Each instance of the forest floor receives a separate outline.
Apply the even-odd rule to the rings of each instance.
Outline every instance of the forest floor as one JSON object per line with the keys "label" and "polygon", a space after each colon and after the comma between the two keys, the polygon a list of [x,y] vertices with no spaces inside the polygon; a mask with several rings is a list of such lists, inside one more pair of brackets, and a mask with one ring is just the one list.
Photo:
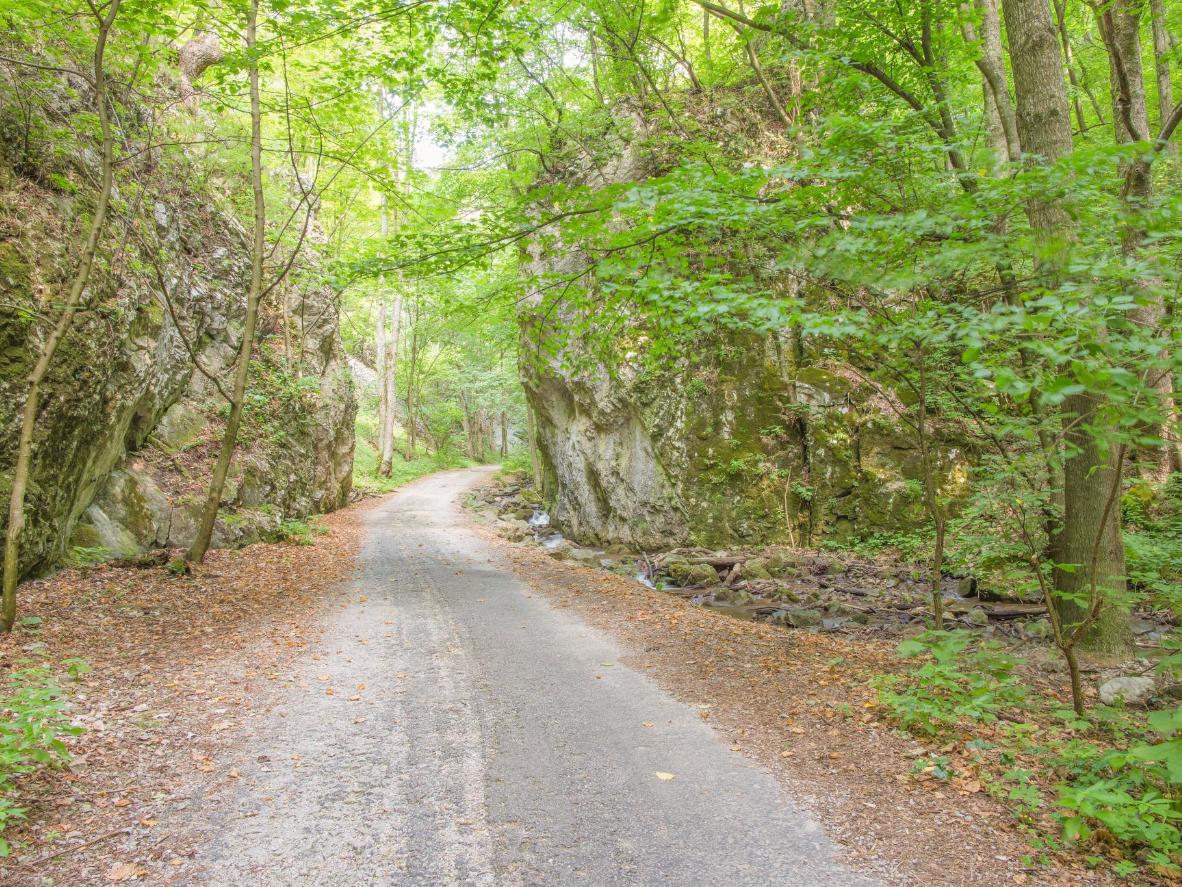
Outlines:
{"label": "forest floor", "polygon": [[22,783],[18,802],[28,810],[28,819],[9,835],[19,849],[0,865],[0,883],[45,887],[157,881],[171,868],[179,868],[192,850],[180,833],[160,826],[165,818],[189,807],[192,786],[236,778],[224,756],[240,742],[243,725],[256,715],[260,690],[281,677],[319,635],[326,615],[344,596],[363,529],[359,520],[371,503],[364,502],[320,520],[325,531],[312,545],[258,544],[236,551],[215,551],[189,576],[175,576],[166,569],[101,566],[63,570],[20,587],[21,615],[40,617],[40,624],[0,639],[0,665],[5,671],[31,662],[55,664],[76,656],[92,666],[70,689],[75,720],[87,730],[73,745],[74,760],[65,772],[45,771]]}
{"label": "forest floor", "polygon": [[1058,865],[1028,867],[1029,848],[1010,813],[972,781],[927,779],[911,765],[927,750],[895,733],[874,709],[869,676],[896,667],[889,646],[732,619],[603,571],[551,559],[535,547],[506,543],[458,509],[457,497],[488,471],[446,472],[332,515],[313,545],[262,545],[216,554],[191,577],[176,577],[161,569],[98,568],[65,571],[22,588],[23,610],[43,621],[0,642],[4,660],[86,658],[94,666],[75,689],[75,713],[86,728],[70,770],[26,781],[21,790],[31,819],[16,837],[26,845],[0,868],[2,884],[212,883],[216,884],[673,883],[1094,884],[1101,875]]}

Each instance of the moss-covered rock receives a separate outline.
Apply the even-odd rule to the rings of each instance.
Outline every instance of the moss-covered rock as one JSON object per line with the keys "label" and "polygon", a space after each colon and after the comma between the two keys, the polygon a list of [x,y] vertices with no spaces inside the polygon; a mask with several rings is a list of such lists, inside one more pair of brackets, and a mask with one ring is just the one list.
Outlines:
{"label": "moss-covered rock", "polygon": [[696,564],[681,560],[672,560],[665,565],[667,571],[675,583],[680,586],[703,585],[712,585],[717,583],[719,579],[717,571],[711,566],[707,564]]}
{"label": "moss-covered rock", "polygon": [[[51,566],[77,546],[124,555],[132,548],[185,543],[193,534],[221,400],[211,384],[194,367],[186,340],[207,370],[228,380],[242,333],[249,265],[238,221],[220,207],[221,196],[206,191],[198,163],[175,159],[147,171],[120,168],[116,185],[138,194],[110,219],[82,310],[57,351],[45,381],[35,434],[20,565],[23,574]],[[88,143],[25,146],[9,144],[12,89],[0,90],[0,214],[6,221],[0,236],[0,439],[0,494],[8,501],[28,373],[54,321],[54,308],[70,279],[94,194],[96,152]],[[292,396],[265,401],[278,404],[275,420],[291,431],[285,439],[262,440],[247,433],[234,468],[236,500],[227,502],[228,511],[252,512],[232,528],[221,522],[216,540],[237,543],[280,520],[333,509],[345,503],[350,483],[354,408],[351,380],[341,347],[332,293],[322,288],[295,287],[295,315],[307,319],[301,331],[303,387]],[[152,263],[160,254],[176,321],[167,310]],[[162,249],[147,251],[130,226],[154,232]],[[20,132],[21,139],[50,131],[36,119]],[[105,260],[116,244],[122,250],[119,264]],[[139,458],[155,451],[163,460],[147,463]],[[70,178],[71,188],[56,187],[57,176]],[[53,166],[62,151],[72,166]],[[272,365],[263,346],[257,365]],[[265,381],[252,372],[252,389]]]}
{"label": "moss-covered rock", "polygon": [[773,578],[773,575],[769,569],[769,564],[768,559],[756,557],[749,560],[743,564],[742,573],[743,577],[747,579],[759,579],[764,580]]}
{"label": "moss-covered rock", "polygon": [[[867,387],[857,374],[831,362],[823,347],[787,330],[763,335],[704,322],[699,329],[662,330],[663,353],[654,356],[643,318],[623,317],[609,343],[595,333],[602,328],[591,257],[566,244],[553,250],[542,237],[527,247],[526,275],[543,280],[579,280],[594,297],[584,304],[546,288],[522,303],[523,381],[535,421],[547,508],[554,522],[573,538],[600,544],[623,542],[640,548],[785,543],[804,546],[911,529],[924,520],[917,448],[884,400],[892,394]],[[577,145],[558,137],[563,184],[599,186],[641,181],[676,166],[677,137],[664,129],[659,116],[628,106],[599,144]],[[753,275],[770,290],[803,294],[797,281],[763,269],[752,242],[736,251],[721,243],[715,260],[733,263],[739,273]],[[725,115],[699,120],[701,135],[740,152],[745,150]],[[956,467],[949,447],[939,471],[949,477]],[[790,572],[768,568],[773,577]]]}

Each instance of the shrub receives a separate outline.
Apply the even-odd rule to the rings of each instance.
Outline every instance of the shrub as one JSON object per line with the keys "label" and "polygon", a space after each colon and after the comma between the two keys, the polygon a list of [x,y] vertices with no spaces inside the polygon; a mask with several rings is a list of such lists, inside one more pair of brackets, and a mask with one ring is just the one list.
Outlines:
{"label": "shrub", "polygon": [[995,643],[980,641],[972,632],[960,630],[950,631],[930,630],[897,646],[897,652],[906,658],[922,660],[922,665],[903,675],[890,675],[879,679],[879,701],[889,709],[904,728],[914,733],[936,735],[964,720],[990,723],[996,721],[998,712],[1021,705],[1025,699],[1025,691],[1013,674],[1015,660]]}
{"label": "shrub", "polygon": [[[62,691],[48,668],[41,666],[16,671],[7,677],[4,697],[0,701],[0,821],[0,856],[8,856],[11,845],[2,835],[12,823],[25,817],[25,810],[10,799],[18,777],[42,767],[59,767],[69,762],[70,754],[64,738],[81,734],[82,728],[72,725],[66,713],[67,705]],[[73,677],[85,670],[85,664],[74,661],[67,664]]]}
{"label": "shrub", "polygon": [[314,543],[315,535],[323,535],[327,531],[316,523],[298,519],[285,519],[279,525],[275,533],[275,541],[301,545],[310,545]]}

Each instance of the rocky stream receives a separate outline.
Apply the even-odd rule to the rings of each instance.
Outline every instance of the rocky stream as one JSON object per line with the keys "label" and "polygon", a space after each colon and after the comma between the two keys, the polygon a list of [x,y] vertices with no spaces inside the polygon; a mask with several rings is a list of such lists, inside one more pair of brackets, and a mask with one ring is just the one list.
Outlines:
{"label": "rocky stream", "polygon": [[[694,604],[740,619],[763,621],[794,629],[884,638],[901,637],[924,631],[930,620],[930,580],[923,565],[884,555],[874,558],[778,545],[717,550],[700,547],[678,547],[663,551],[642,551],[620,544],[598,547],[577,544],[554,527],[538,493],[524,476],[515,472],[472,494],[467,505],[508,541],[539,546],[552,558],[571,561],[632,578],[649,587],[688,599]],[[945,608],[945,627],[977,628],[985,635],[1025,642],[1047,640],[1051,631],[1043,602],[1009,599],[980,587],[972,576],[943,575],[942,586]],[[1155,649],[1169,626],[1149,613],[1133,619],[1139,647]]]}

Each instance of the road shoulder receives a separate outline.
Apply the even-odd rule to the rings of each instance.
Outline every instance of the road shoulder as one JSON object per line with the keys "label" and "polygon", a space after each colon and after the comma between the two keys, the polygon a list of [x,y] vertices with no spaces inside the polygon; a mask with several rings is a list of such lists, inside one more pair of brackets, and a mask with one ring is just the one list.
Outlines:
{"label": "road shoulder", "polygon": [[697,710],[732,747],[772,770],[790,795],[820,819],[850,865],[887,883],[939,885],[1080,884],[1105,883],[1092,872],[1030,869],[1025,858],[1032,852],[1008,810],[972,785],[957,786],[908,778],[922,747],[898,735],[877,713],[870,677],[897,666],[889,646],[741,621],[706,610],[606,571],[550,558],[538,547],[507,542],[470,515],[471,527],[512,563],[516,574],[557,607],[571,609],[592,626],[609,634],[631,654],[624,661]]}

